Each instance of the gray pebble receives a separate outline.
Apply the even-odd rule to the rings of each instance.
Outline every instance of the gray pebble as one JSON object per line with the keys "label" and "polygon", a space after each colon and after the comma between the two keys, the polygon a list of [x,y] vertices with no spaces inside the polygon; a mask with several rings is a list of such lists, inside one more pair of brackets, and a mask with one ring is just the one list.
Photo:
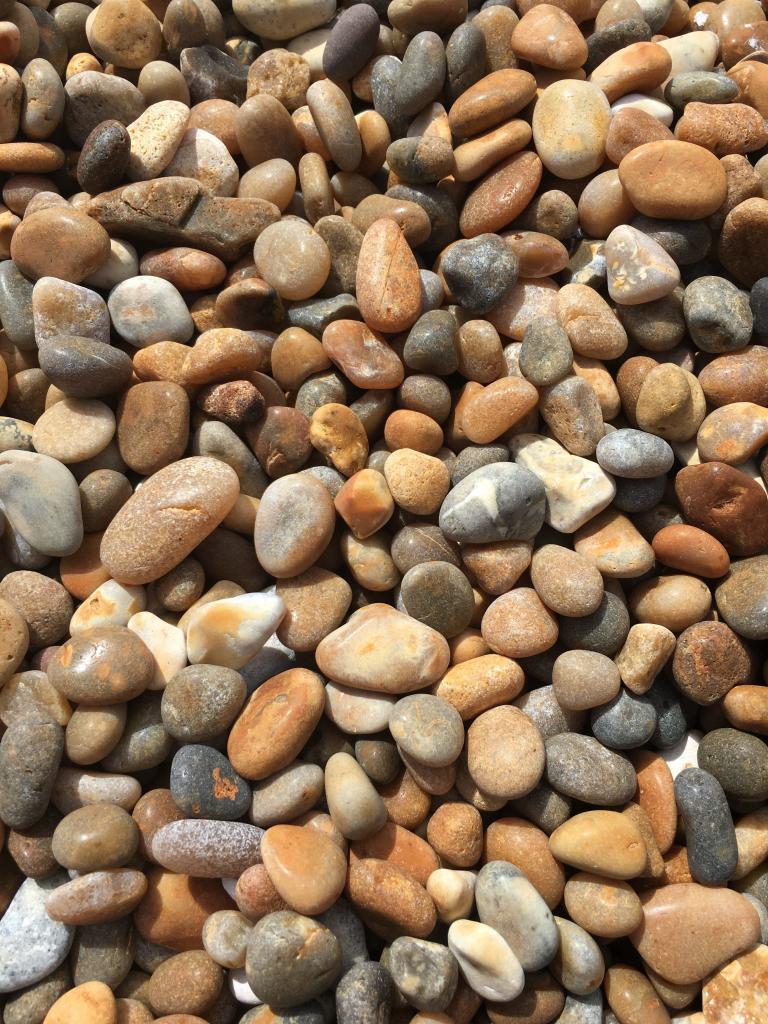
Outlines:
{"label": "gray pebble", "polygon": [[565,733],[553,737],[546,741],[546,779],[553,788],[564,795],[601,807],[610,807],[625,803],[633,797],[636,786],[635,771],[628,759],[604,746],[595,738],[576,734]]}
{"label": "gray pebble", "polygon": [[423,1011],[442,1012],[446,1010],[455,992],[458,982],[458,963],[448,948],[441,944],[407,936],[403,936],[395,940],[387,951],[386,966],[398,990],[411,1006]]}
{"label": "gray pebble", "polygon": [[738,858],[735,830],[725,794],[720,784],[714,776],[700,768],[686,768],[675,778],[674,787],[677,806],[684,823],[689,867],[693,878],[702,884],[725,885],[733,875]]}
{"label": "gray pebble", "polygon": [[671,294],[655,300],[634,306],[616,306],[616,312],[630,339],[651,352],[665,352],[671,350],[684,339],[686,332],[685,319],[683,313],[683,302],[684,288],[678,287]]}
{"label": "gray pebble", "polygon": [[475,611],[472,586],[464,572],[455,566],[441,560],[423,562],[409,569],[401,581],[398,600],[398,607],[412,617],[436,630],[447,638],[456,636],[469,626]]}
{"label": "gray pebble", "polygon": [[310,918],[286,910],[269,914],[254,925],[247,947],[245,969],[248,982],[255,995],[264,1002],[271,1005],[294,1007],[315,998],[334,984],[340,974],[342,966],[341,946],[332,931]]}
{"label": "gray pebble", "polygon": [[422,289],[422,314],[426,312],[438,309],[442,306],[445,296],[444,288],[440,277],[432,271],[421,268],[419,271]]}
{"label": "gray pebble", "polygon": [[603,436],[598,443],[595,455],[597,462],[605,471],[622,478],[643,479],[667,473],[674,465],[674,453],[670,445],[662,438],[639,429],[621,428]]}
{"label": "gray pebble", "polygon": [[759,900],[768,908],[768,866],[764,863],[753,870],[743,878],[732,881],[731,887],[745,895],[750,894]]}
{"label": "gray pebble", "polygon": [[486,233],[464,240],[457,241],[441,255],[441,271],[456,303],[469,313],[476,315],[486,313],[497,305],[518,279],[518,260],[514,253],[498,235]]}
{"label": "gray pebble", "polygon": [[173,800],[186,817],[232,821],[239,819],[246,813],[251,801],[251,791],[249,785],[236,772],[224,754],[212,747],[199,744],[188,744],[180,748],[172,759],[169,784]]}
{"label": "gray pebble", "polygon": [[451,467],[451,480],[454,487],[475,470],[494,463],[509,461],[509,448],[503,444],[496,443],[484,445],[471,445],[464,448],[459,452]]}
{"label": "gray pebble", "polygon": [[629,631],[630,625],[629,615],[623,601],[610,591],[606,591],[598,608],[592,615],[576,618],[560,617],[560,641],[567,648],[596,651],[611,657],[621,648]]}
{"label": "gray pebble", "polygon": [[586,721],[586,713],[582,711],[571,711],[563,708],[558,704],[552,685],[546,685],[522,694],[513,703],[524,712],[536,725],[544,740],[548,739],[552,736],[567,732],[580,732]]}
{"label": "gray pebble", "polygon": [[753,327],[753,320],[748,294],[724,278],[715,276],[703,276],[690,283],[685,290],[683,306],[686,323],[692,339],[701,350],[711,353],[722,353],[741,348],[749,343]]}
{"label": "gray pebble", "polygon": [[3,1010],[3,1024],[43,1024],[45,1018],[52,1005],[67,991],[73,986],[68,965],[64,963],[45,978],[24,989],[9,996]]}
{"label": "gray pebble", "polygon": [[250,822],[265,829],[276,824],[289,822],[313,808],[318,802],[323,794],[324,786],[324,773],[318,765],[295,762],[266,779],[254,785],[250,813]]}
{"label": "gray pebble", "polygon": [[154,691],[147,691],[129,703],[126,725],[121,738],[113,749],[102,762],[104,769],[110,772],[130,773],[156,767],[168,757],[173,747],[173,740],[163,726],[161,714],[161,693]]}
{"label": "gray pebble", "polygon": [[572,815],[572,803],[570,799],[551,788],[546,782],[542,781],[535,789],[523,797],[512,801],[512,805],[518,814],[529,820],[549,836]]}
{"label": "gray pebble", "polygon": [[[446,767],[457,759],[464,744],[464,729],[461,717],[454,707],[440,697],[424,693],[405,696],[395,703],[390,714],[389,723],[390,732],[400,748],[420,764],[435,768]],[[447,563],[428,563],[442,565]]]}
{"label": "gray pebble", "polygon": [[[246,96],[248,69],[241,62],[215,45],[208,44],[200,46],[189,46],[180,52],[179,67],[189,90],[191,106],[210,99],[224,99],[241,105]],[[252,54],[251,60],[255,59],[256,54]]]}
{"label": "gray pebble", "polygon": [[649,25],[653,32],[660,32],[670,15],[673,5],[673,0],[637,0],[645,20]]}
{"label": "gray pebble", "polygon": [[521,372],[535,386],[545,386],[554,384],[564,379],[571,371],[573,359],[573,351],[567,333],[556,321],[542,317],[537,317],[526,327],[519,355],[519,364]]}
{"label": "gray pebble", "polygon": [[637,479],[619,478],[615,479],[616,487],[616,493],[613,504],[618,510],[631,514],[649,511],[659,504],[663,497],[668,483],[667,474],[663,474],[645,479]]}
{"label": "gray pebble", "polygon": [[380,24],[378,14],[369,4],[358,4],[343,12],[341,16],[333,27],[323,50],[323,72],[328,78],[338,81],[345,81],[354,77],[365,65],[373,54],[379,37]]}
{"label": "gray pebble", "polygon": [[764,339],[768,334],[768,277],[764,277],[756,281],[752,287],[750,293],[750,306],[754,320],[754,331]]}
{"label": "gray pebble", "polygon": [[442,505],[439,516],[439,525],[447,537],[460,543],[489,543],[502,540],[529,539],[536,535],[543,525],[546,503],[544,486],[536,475],[518,464],[505,462],[492,464],[472,472],[450,491]]}
{"label": "gray pebble", "polygon": [[47,809],[64,748],[64,731],[56,722],[22,718],[11,723],[0,740],[0,820],[12,828],[23,829],[36,823]]}
{"label": "gray pebble", "polygon": [[312,299],[288,304],[286,311],[286,318],[289,326],[302,327],[319,338],[327,326],[331,323],[341,319],[350,319],[358,321],[362,319],[355,297],[350,294],[342,294],[327,298]]}
{"label": "gray pebble", "polygon": [[317,916],[317,920],[332,932],[336,937],[341,948],[342,970],[346,972],[356,964],[368,961],[369,957],[364,927],[352,906],[345,898],[339,898],[328,910]]}
{"label": "gray pebble", "polygon": [[335,994],[336,1006],[336,1015],[338,1024],[389,1024],[393,1000],[393,983],[390,973],[377,962],[367,961],[355,965],[346,972],[339,981]]}
{"label": "gray pebble", "polygon": [[72,949],[71,960],[74,986],[80,985],[90,981],[100,981],[114,990],[121,984],[132,968],[134,957],[134,938],[132,918],[128,916],[101,924],[85,925],[78,928]]}
{"label": "gray pebble", "polygon": [[739,95],[739,85],[725,74],[712,71],[688,71],[674,75],[667,84],[664,91],[664,99],[677,110],[682,112],[686,104],[693,101],[718,104],[735,102]]}
{"label": "gray pebble", "polygon": [[445,51],[447,70],[447,80],[446,91],[448,99],[452,103],[469,88],[486,74],[487,49],[484,34],[470,22],[465,22],[454,30],[446,44]]}
{"label": "gray pebble", "polygon": [[331,466],[309,466],[298,472],[313,476],[321,482],[327,489],[332,499],[335,498],[339,491],[346,481],[346,478]]}
{"label": "gray pebble", "polygon": [[399,105],[397,97],[397,91],[402,65],[400,59],[388,53],[375,63],[370,79],[370,85],[374,108],[386,121],[392,137],[397,138],[402,137],[406,134],[408,119]]}
{"label": "gray pebble", "polygon": [[768,639],[768,555],[759,555],[754,557],[742,559],[732,563],[730,571],[722,583],[715,590],[717,607],[727,624],[742,637],[755,640]]}
{"label": "gray pebble", "polygon": [[595,32],[587,38],[588,52],[588,58],[583,66],[586,73],[590,73],[609,56],[631,44],[639,42],[650,41],[652,36],[652,30],[646,21],[640,18],[629,18],[605,27]]}
{"label": "gray pebble", "polygon": [[340,374],[333,370],[326,372],[313,375],[303,382],[298,390],[295,401],[295,407],[309,419],[317,409],[326,404],[334,403],[347,404],[346,388]]}
{"label": "gray pebble", "polygon": [[695,264],[705,258],[711,247],[712,233],[705,221],[684,221],[656,219],[640,215],[632,220],[632,226],[650,237],[662,247],[679,267]]}
{"label": "gray pebble", "polygon": [[188,342],[194,331],[194,325],[186,304],[178,291],[170,281],[150,275],[141,275],[124,281],[114,287],[109,294],[108,305],[113,327],[123,340],[136,347],[142,348],[160,341]]}
{"label": "gray pebble", "polygon": [[72,336],[61,336],[43,344],[39,351],[39,364],[51,383],[72,398],[95,398],[113,394],[125,388],[133,375],[133,364],[127,353],[122,350],[94,339]]}
{"label": "gray pebble", "polygon": [[0,993],[14,992],[41,980],[61,965],[69,952],[75,930],[73,926],[52,920],[45,911],[45,902],[52,891],[70,880],[63,871],[43,879],[26,879],[18,889],[0,921]]}
{"label": "gray pebble", "polygon": [[432,373],[445,377],[458,369],[458,357],[454,340],[457,330],[457,322],[448,310],[433,310],[422,315],[410,330],[403,349],[403,360],[410,369],[425,373]]}
{"label": "gray pebble", "polygon": [[412,117],[439,96],[445,79],[446,67],[445,49],[439,35],[431,31],[423,31],[415,35],[409,42],[403,58],[395,88],[395,101],[402,115]]}
{"label": "gray pebble", "polygon": [[475,891],[477,912],[481,922],[495,929],[504,937],[526,972],[540,970],[551,962],[558,950],[560,938],[555,921],[545,901],[520,869],[509,863],[497,860],[488,862],[478,873]]}
{"label": "gray pebble", "polygon": [[8,259],[0,262],[0,318],[9,341],[20,350],[34,350],[36,346],[32,304],[33,283],[23,276],[13,261]]}
{"label": "gray pebble", "polygon": [[655,707],[657,718],[656,727],[649,741],[650,745],[660,750],[673,747],[682,739],[688,729],[683,700],[675,689],[663,677],[657,677],[650,689],[645,695]]}
{"label": "gray pebble", "polygon": [[697,752],[698,763],[700,767],[714,776],[729,797],[747,801],[764,801],[768,795],[768,745],[759,737],[734,728],[721,728],[710,731],[703,737]]}
{"label": "gray pebble", "polygon": [[591,716],[591,728],[596,739],[609,749],[626,750],[644,746],[653,734],[656,726],[656,711],[654,705],[647,697],[635,694],[623,688],[614,699],[592,711]]}
{"label": "gray pebble", "polygon": [[448,193],[434,185],[412,185],[400,184],[388,190],[386,195],[392,198],[411,201],[422,207],[428,215],[431,226],[431,234],[422,247],[426,252],[440,251],[456,239],[459,233],[458,222],[458,212],[455,203]]}

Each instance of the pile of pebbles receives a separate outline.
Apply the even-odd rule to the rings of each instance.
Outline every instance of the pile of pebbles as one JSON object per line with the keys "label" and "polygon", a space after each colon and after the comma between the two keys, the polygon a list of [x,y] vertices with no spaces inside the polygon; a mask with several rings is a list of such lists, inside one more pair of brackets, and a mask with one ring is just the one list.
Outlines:
{"label": "pile of pebbles", "polygon": [[0,997],[3,1024],[753,1024],[768,1014],[768,675],[768,22],[758,0],[556,0],[375,0],[338,6],[335,0],[69,0],[0,0]]}

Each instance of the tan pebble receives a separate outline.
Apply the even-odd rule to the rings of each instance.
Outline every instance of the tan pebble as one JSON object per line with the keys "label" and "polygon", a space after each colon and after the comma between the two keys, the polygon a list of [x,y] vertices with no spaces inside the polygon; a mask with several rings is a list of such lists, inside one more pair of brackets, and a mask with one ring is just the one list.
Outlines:
{"label": "tan pebble", "polygon": [[404,770],[391,782],[380,787],[380,793],[384,802],[390,820],[408,829],[414,829],[427,818],[431,805],[431,796],[420,788],[408,770]]}
{"label": "tan pebble", "polygon": [[724,695],[722,707],[728,721],[736,728],[762,735],[768,734],[768,693],[762,685],[736,685]]}
{"label": "tan pebble", "polygon": [[623,646],[614,659],[624,685],[636,694],[646,693],[674,651],[676,643],[674,633],[665,626],[652,623],[636,623],[631,627]]}
{"label": "tan pebble", "polygon": [[508,862],[518,867],[535,887],[550,908],[554,909],[561,901],[565,884],[565,873],[550,851],[547,834],[525,819],[512,817],[502,817],[491,823],[486,830],[484,845],[484,858],[486,862],[500,860]]}
{"label": "tan pebble", "polygon": [[433,687],[432,692],[453,706],[465,721],[473,718],[480,713],[498,705],[510,703],[521,692],[524,681],[522,670],[516,662],[496,654],[484,654],[453,665],[438,683]]}
{"label": "tan pebble", "polygon": [[634,526],[629,518],[611,509],[607,509],[596,516],[576,532],[574,546],[576,550],[594,564],[603,575],[612,578],[632,578],[644,575],[654,564],[653,549]]}
{"label": "tan pebble", "polygon": [[495,652],[510,657],[529,657],[547,650],[556,642],[558,634],[557,621],[532,588],[521,587],[499,597],[488,608],[483,617],[481,627],[483,637]]}
{"label": "tan pebble", "polygon": [[588,55],[586,42],[577,25],[569,13],[557,6],[549,4],[536,4],[525,13],[512,33],[511,44],[517,57],[541,66],[558,70],[573,70],[581,67]]}
{"label": "tan pebble", "polygon": [[340,472],[349,477],[363,469],[368,455],[368,439],[361,423],[354,411],[343,405],[336,403],[330,403],[320,407],[311,415],[309,427],[309,436],[313,447],[330,459],[333,464]]}
{"label": "tan pebble", "polygon": [[486,444],[494,441],[520,421],[524,416],[536,406],[539,396],[535,387],[526,381],[513,377],[505,377],[490,384],[467,403],[462,415],[462,427],[469,440],[477,444]]}
{"label": "tan pebble", "polygon": [[206,1012],[211,1006],[221,990],[224,976],[220,967],[202,950],[189,950],[170,957],[159,964],[152,975],[147,990],[150,1003],[156,1013],[165,1014],[193,1015]]}
{"label": "tan pebble", "polygon": [[621,680],[615,664],[605,655],[595,651],[569,650],[559,655],[552,668],[552,685],[557,702],[564,708],[571,711],[577,711],[597,707],[614,699],[619,693]]}
{"label": "tan pebble", "polygon": [[557,859],[576,868],[618,879],[631,879],[641,874],[645,868],[647,856],[645,844],[636,825],[620,813],[613,811],[600,810],[583,812],[574,816],[554,831],[549,840],[550,850]]}
{"label": "tan pebble", "polygon": [[683,140],[648,142],[624,156],[619,166],[619,175],[635,207],[643,214],[654,218],[697,219],[711,215],[721,206],[726,197],[727,184],[725,172],[716,157],[703,148]]}
{"label": "tan pebble", "polygon": [[564,887],[564,903],[572,920],[594,936],[612,939],[628,935],[638,927],[642,920],[642,906],[636,893],[628,882],[585,872],[577,872],[570,877]]}
{"label": "tan pebble", "polygon": [[391,494],[396,504],[406,511],[421,515],[430,515],[437,511],[450,488],[450,474],[448,469],[440,459],[426,454],[408,449],[399,449],[388,457],[384,466],[384,475]]}
{"label": "tan pebble", "polygon": [[677,812],[672,774],[665,760],[658,754],[644,749],[632,752],[632,759],[637,777],[637,790],[636,799],[645,812],[652,828],[657,846],[662,854],[667,854],[674,841],[677,824]]}
{"label": "tan pebble", "polygon": [[435,906],[424,888],[408,874],[395,866],[384,861],[366,859],[350,863],[347,883],[346,894],[363,919],[374,932],[389,941],[404,934],[423,939],[432,932],[436,922]]}
{"label": "tan pebble", "polygon": [[653,42],[639,42],[625,46],[605,59],[589,76],[589,81],[602,89],[610,103],[629,93],[646,93],[665,82],[669,76],[672,63],[670,55],[664,48]]}
{"label": "tan pebble", "polygon": [[438,855],[426,840],[393,821],[388,821],[381,829],[369,837],[354,841],[350,847],[350,862],[373,858],[393,864],[410,874],[422,885],[426,885],[430,877],[439,867]]}
{"label": "tan pebble", "polygon": [[261,851],[264,864],[275,887],[288,906],[299,913],[316,915],[328,909],[341,894],[346,878],[346,858],[335,842],[315,829],[283,824],[270,827],[262,837]]}
{"label": "tan pebble", "polygon": [[373,469],[361,469],[349,478],[339,491],[333,505],[358,539],[363,539],[377,532],[392,516],[394,509],[394,502],[383,474]]}
{"label": "tan pebble", "polygon": [[118,1024],[117,1008],[114,994],[110,988],[101,981],[94,980],[76,986],[57,999],[45,1016],[43,1024]]}
{"label": "tan pebble", "polygon": [[707,618],[711,608],[712,598],[708,587],[696,577],[681,575],[672,576],[660,576],[637,586],[629,593],[629,607],[634,617],[641,622],[649,622],[666,627],[674,633],[679,633],[688,627]]}
{"label": "tan pebble", "polygon": [[452,106],[449,113],[449,122],[453,135],[464,138],[476,135],[512,117],[528,104],[535,94],[536,88],[535,78],[527,72],[507,67],[487,75],[464,92]]}
{"label": "tan pebble", "polygon": [[[322,341],[323,348],[333,363],[338,366],[354,385],[363,389],[397,388],[404,380],[404,367],[399,357],[380,334],[368,325],[356,321],[338,320],[330,324],[323,332]],[[399,303],[396,308],[401,309]]]}
{"label": "tan pebble", "polygon": [[536,591],[548,608],[560,615],[580,617],[592,614],[600,606],[604,591],[602,577],[595,567],[583,556],[559,545],[544,545],[534,553],[531,565],[531,580]]}
{"label": "tan pebble", "polygon": [[277,580],[276,593],[283,600],[286,610],[277,632],[278,638],[294,651],[313,651],[321,640],[340,625],[350,605],[352,594],[349,584],[342,577],[323,569],[313,567],[302,574],[287,580]]}
{"label": "tan pebble", "polygon": [[538,728],[521,710],[508,705],[503,705],[484,712],[474,720],[467,733],[466,748],[469,773],[478,787],[492,796],[515,799],[531,791],[541,778],[544,770],[544,745]]}
{"label": "tan pebble", "polygon": [[620,1020],[624,1021],[628,1024],[647,1024],[666,1024],[670,1019],[666,1008],[648,978],[643,972],[624,964],[614,964],[606,971],[604,987],[608,1004]]}

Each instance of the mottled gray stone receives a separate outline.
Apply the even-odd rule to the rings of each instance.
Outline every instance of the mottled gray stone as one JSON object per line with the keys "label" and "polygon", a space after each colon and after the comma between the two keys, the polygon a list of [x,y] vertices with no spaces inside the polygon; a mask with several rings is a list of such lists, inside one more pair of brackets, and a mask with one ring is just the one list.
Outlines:
{"label": "mottled gray stone", "polygon": [[749,343],[753,327],[753,318],[749,301],[749,295],[727,279],[715,276],[703,276],[690,283],[685,290],[683,309],[687,326],[693,340],[701,350],[711,353],[729,352],[743,347]]}
{"label": "mottled gray stone", "polygon": [[479,469],[471,473],[449,492],[442,505],[438,524],[447,537],[460,543],[489,543],[501,540],[529,539],[536,535],[543,525],[546,503],[544,486],[536,475],[516,463],[496,463]]}
{"label": "mottled gray stone", "polygon": [[638,429],[628,428],[621,428],[603,436],[598,443],[596,451],[597,462],[605,470],[617,476],[635,479],[644,479],[668,472],[674,463],[674,454],[670,445],[662,438]]}
{"label": "mottled gray stone", "polygon": [[477,911],[480,921],[497,930],[508,943],[526,972],[540,970],[551,962],[557,951],[560,939],[555,920],[544,900],[522,871],[513,864],[497,860],[486,864],[478,873],[475,891]]}
{"label": "mottled gray stone", "polygon": [[264,1002],[275,1006],[295,1007],[320,995],[334,984],[342,969],[341,946],[332,931],[315,921],[288,910],[269,914],[254,925],[247,948],[245,969],[248,982],[255,995]]}
{"label": "mottled gray stone", "polygon": [[459,974],[457,961],[448,948],[441,944],[407,936],[403,936],[394,941],[387,952],[386,965],[396,987],[409,1004],[419,1010],[441,1012],[446,1010],[455,992]]}
{"label": "mottled gray stone", "polygon": [[634,769],[628,759],[604,746],[595,738],[571,733],[563,733],[546,740],[546,778],[549,784],[560,793],[589,804],[610,807],[625,803],[633,797],[636,786],[636,777]]}
{"label": "mottled gray stone", "polygon": [[42,880],[28,879],[21,885],[0,921],[0,993],[13,992],[39,981],[47,976],[62,964],[69,951],[75,931],[73,926],[54,921],[48,916],[44,904],[52,891],[69,880],[67,873],[60,872]]}
{"label": "mottled gray stone", "polygon": [[674,782],[675,798],[685,829],[689,868],[694,879],[702,884],[725,885],[733,875],[738,858],[735,830],[725,794],[720,784],[714,776],[700,768],[686,768],[678,775]]}
{"label": "mottled gray stone", "polygon": [[591,714],[591,728],[596,739],[609,749],[624,750],[643,746],[649,741],[655,730],[657,717],[654,705],[646,696],[634,694],[623,688],[618,695],[607,703],[593,710]]}

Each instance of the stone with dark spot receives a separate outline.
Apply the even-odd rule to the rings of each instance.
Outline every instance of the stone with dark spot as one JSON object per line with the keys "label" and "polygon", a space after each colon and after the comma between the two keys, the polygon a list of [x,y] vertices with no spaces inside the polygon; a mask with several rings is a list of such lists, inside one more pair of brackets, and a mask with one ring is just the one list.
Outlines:
{"label": "stone with dark spot", "polygon": [[213,45],[204,45],[197,47],[189,47],[181,51],[180,60],[180,69],[189,89],[192,106],[209,99],[222,99],[240,104],[245,100],[248,72],[248,68],[226,52]]}
{"label": "stone with dark spot", "polygon": [[64,748],[64,731],[57,722],[21,719],[10,724],[0,741],[0,821],[13,828],[21,829],[32,825],[45,814]]}
{"label": "stone with dark spot", "polygon": [[74,398],[94,398],[110,395],[123,389],[131,379],[133,372],[132,361],[125,351],[91,338],[67,335],[61,335],[45,342],[39,350],[39,363],[51,384],[63,391],[66,396]]}
{"label": "stone with dark spot", "polygon": [[227,758],[215,748],[203,745],[192,744],[182,747],[175,755],[171,764],[170,783],[171,793],[175,803],[189,817],[230,821],[242,817],[247,811],[251,796],[250,787],[236,772]]}

